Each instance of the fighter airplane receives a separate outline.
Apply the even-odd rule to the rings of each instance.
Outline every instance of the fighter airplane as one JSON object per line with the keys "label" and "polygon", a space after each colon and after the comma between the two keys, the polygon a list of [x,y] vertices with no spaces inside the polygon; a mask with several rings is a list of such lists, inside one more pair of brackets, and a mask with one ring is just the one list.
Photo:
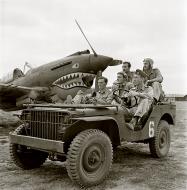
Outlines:
{"label": "fighter airplane", "polygon": [[14,69],[11,79],[7,80],[0,80],[0,108],[6,110],[10,110],[21,109],[24,103],[29,103],[36,100],[49,101],[49,97],[56,95],[62,100],[66,99],[67,95],[74,97],[79,90],[84,91],[92,87],[93,81],[95,77],[99,71],[103,71],[109,66],[114,66],[122,63],[120,60],[115,60],[112,58],[107,56],[99,55],[93,49],[79,25],[76,20],[77,24],[91,48],[94,54],[91,54],[89,50],[77,52],[73,54],[56,61],[51,62],[35,68],[30,69],[25,75],[19,68]]}

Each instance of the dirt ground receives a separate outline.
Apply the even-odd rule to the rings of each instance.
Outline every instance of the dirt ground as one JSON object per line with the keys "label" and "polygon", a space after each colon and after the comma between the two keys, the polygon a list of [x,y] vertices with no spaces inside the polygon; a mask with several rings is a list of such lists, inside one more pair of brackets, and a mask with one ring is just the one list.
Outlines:
{"label": "dirt ground", "polygon": [[[144,190],[182,190],[187,189],[187,156],[186,152],[187,148],[187,102],[177,102],[177,119],[176,126],[171,130],[172,136],[172,141],[170,151],[168,157],[163,159],[155,159],[151,157],[148,146],[143,144],[125,144],[116,151],[113,164],[109,177],[101,184],[95,187],[89,188],[90,190],[111,189]],[[79,189],[79,187],[71,182],[66,172],[65,163],[47,161],[41,168],[27,171],[21,170],[12,163],[9,157],[8,131],[3,128],[0,128],[0,189],[17,190],[23,189],[24,190],[46,190],[51,189],[55,190],[62,189]]]}

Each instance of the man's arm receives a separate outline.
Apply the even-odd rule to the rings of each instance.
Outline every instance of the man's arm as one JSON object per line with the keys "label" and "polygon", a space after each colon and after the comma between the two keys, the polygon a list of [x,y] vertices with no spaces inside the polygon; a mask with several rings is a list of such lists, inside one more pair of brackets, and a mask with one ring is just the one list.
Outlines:
{"label": "man's arm", "polygon": [[107,104],[111,104],[113,98],[112,97],[112,92],[108,91],[107,94],[103,95],[105,96],[101,96],[95,95],[97,96],[92,99],[92,103],[97,104],[101,104],[106,105]]}
{"label": "man's arm", "polygon": [[111,104],[113,99],[113,93],[109,91],[107,97],[97,98],[99,99],[95,98],[97,99],[97,103],[100,104]]}
{"label": "man's arm", "polygon": [[163,78],[159,69],[155,68],[157,69],[154,69],[153,71],[156,75],[157,76],[153,79],[152,79],[148,81],[152,83],[153,82],[157,82],[162,83],[163,79]]}
{"label": "man's arm", "polygon": [[114,96],[112,92],[111,91],[108,95],[108,97],[106,99],[107,104],[111,104],[114,98]]}
{"label": "man's arm", "polygon": [[153,98],[153,89],[150,85],[149,88],[148,86],[144,92],[131,91],[126,95],[128,96],[132,96],[130,97],[135,96],[142,98],[154,99]]}
{"label": "man's arm", "polygon": [[132,82],[128,82],[126,85],[126,89],[124,90],[130,91],[133,87],[134,89],[134,84]]}
{"label": "man's arm", "polygon": [[93,103],[97,104],[95,103],[100,104],[104,104],[102,105],[107,104],[106,99],[106,98],[101,97],[103,98],[99,98],[95,97],[94,99],[93,97]]}
{"label": "man's arm", "polygon": [[147,86],[146,92],[138,93],[138,96],[142,98],[154,99],[153,98],[153,94],[154,96],[153,91],[153,89],[150,85],[148,88]]}

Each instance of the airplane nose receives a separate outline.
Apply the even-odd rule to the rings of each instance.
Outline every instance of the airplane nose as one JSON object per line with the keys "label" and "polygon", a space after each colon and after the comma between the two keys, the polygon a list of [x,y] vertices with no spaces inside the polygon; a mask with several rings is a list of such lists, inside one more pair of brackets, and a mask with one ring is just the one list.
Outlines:
{"label": "airplane nose", "polygon": [[103,63],[103,64],[106,63],[106,64],[110,63],[113,59],[113,58],[107,56],[99,55],[98,56],[98,60],[96,61]]}
{"label": "airplane nose", "polygon": [[107,56],[99,55],[95,56],[93,55],[89,55],[91,56],[90,58],[90,62],[94,69],[98,70],[98,68],[103,69],[104,69],[108,66],[110,65],[110,64],[113,60],[113,58]]}

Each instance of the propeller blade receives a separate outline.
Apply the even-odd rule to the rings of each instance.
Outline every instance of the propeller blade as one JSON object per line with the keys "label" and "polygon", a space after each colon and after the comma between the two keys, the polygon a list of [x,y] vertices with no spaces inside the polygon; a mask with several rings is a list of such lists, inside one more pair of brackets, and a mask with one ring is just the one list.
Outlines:
{"label": "propeller blade", "polygon": [[116,66],[122,64],[122,60],[112,60],[110,64],[108,65],[111,66]]}

